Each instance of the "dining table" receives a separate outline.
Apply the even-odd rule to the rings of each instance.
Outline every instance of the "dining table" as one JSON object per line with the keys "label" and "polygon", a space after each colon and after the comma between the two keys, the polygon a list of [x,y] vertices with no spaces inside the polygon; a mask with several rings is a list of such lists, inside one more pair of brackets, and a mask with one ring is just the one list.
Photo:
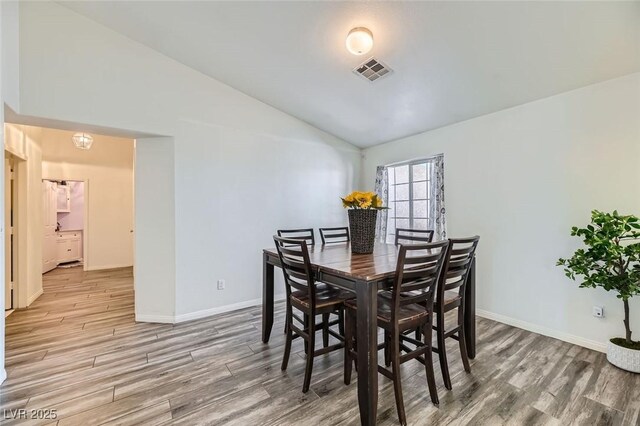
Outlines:
{"label": "dining table", "polygon": [[[315,276],[315,280],[353,293],[355,297],[357,306],[356,329],[357,349],[357,386],[360,417],[362,425],[375,425],[377,416],[378,384],[378,353],[377,300],[378,292],[391,288],[396,268],[399,248],[395,244],[376,243],[372,254],[352,254],[350,243],[341,243],[309,246],[309,256]],[[274,269],[281,266],[276,247],[263,249],[262,337],[263,342],[268,343],[272,331],[274,315]],[[475,257],[465,287],[464,321],[466,344],[469,358],[474,359],[476,352],[475,301]]]}

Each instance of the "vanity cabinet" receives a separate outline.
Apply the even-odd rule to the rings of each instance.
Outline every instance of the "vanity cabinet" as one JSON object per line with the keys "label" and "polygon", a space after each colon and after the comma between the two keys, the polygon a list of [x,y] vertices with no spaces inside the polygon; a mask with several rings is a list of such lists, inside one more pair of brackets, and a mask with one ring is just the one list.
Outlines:
{"label": "vanity cabinet", "polygon": [[82,258],[82,231],[64,231],[62,232],[58,232],[57,241],[57,263],[63,263],[81,260]]}

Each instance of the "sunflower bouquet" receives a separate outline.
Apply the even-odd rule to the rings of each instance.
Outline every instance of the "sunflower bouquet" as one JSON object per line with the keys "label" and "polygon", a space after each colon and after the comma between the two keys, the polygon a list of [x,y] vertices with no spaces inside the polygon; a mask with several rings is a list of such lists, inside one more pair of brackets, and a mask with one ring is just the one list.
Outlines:
{"label": "sunflower bouquet", "polygon": [[377,194],[373,192],[365,192],[355,191],[342,198],[341,198],[344,208],[355,209],[375,209],[379,210],[388,208],[383,206],[383,202],[381,198],[379,198]]}

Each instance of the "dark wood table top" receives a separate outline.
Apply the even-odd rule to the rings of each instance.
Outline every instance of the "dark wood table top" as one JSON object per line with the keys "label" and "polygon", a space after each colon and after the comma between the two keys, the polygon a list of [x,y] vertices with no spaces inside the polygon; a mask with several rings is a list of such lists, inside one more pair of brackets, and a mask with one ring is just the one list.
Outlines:
{"label": "dark wood table top", "polygon": [[[396,269],[398,249],[394,244],[375,243],[374,252],[370,254],[352,254],[349,243],[332,244],[309,246],[309,254],[311,263],[320,270],[342,276],[346,278],[367,281],[376,281],[393,277]],[[275,247],[264,249],[265,253],[277,256],[277,251]]]}

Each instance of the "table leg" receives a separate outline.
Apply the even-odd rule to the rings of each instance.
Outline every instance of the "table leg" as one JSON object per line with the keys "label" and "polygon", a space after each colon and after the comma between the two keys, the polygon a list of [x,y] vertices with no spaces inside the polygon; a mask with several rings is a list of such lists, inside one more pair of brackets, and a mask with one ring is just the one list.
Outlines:
{"label": "table leg", "polygon": [[377,287],[374,283],[356,282],[357,308],[357,332],[358,400],[362,425],[375,425],[377,416],[378,383],[377,338]]}
{"label": "table leg", "polygon": [[465,303],[464,322],[466,346],[469,358],[474,359],[476,355],[476,276],[476,261],[474,257],[469,274],[465,290]]}
{"label": "table leg", "polygon": [[273,325],[274,315],[274,265],[268,262],[268,256],[263,253],[263,281],[262,304],[262,341],[266,344],[269,340]]}

